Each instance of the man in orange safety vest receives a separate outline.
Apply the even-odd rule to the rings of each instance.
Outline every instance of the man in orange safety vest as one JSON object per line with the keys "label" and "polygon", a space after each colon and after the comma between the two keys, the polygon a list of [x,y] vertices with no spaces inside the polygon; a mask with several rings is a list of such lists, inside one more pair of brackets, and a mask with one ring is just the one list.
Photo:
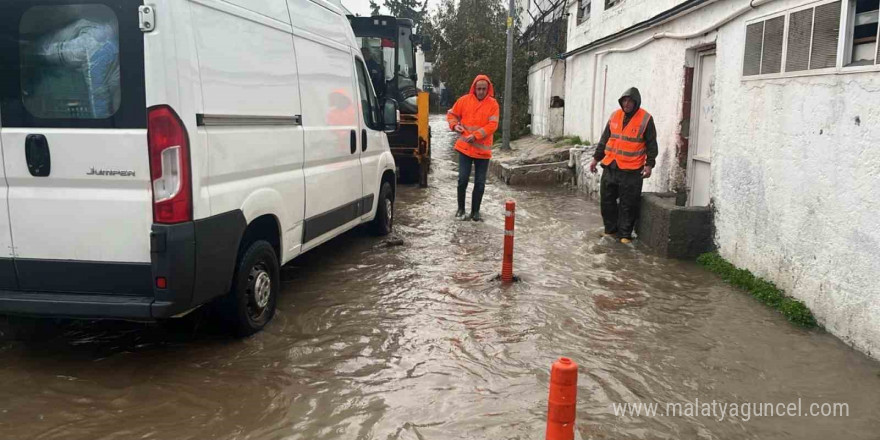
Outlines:
{"label": "man in orange safety vest", "polygon": [[596,148],[590,167],[590,172],[597,173],[597,164],[601,163],[604,170],[600,185],[601,211],[603,219],[605,235],[617,235],[622,243],[631,243],[632,232],[639,215],[643,179],[650,178],[658,153],[657,136],[653,118],[648,112],[641,108],[641,98],[639,90],[633,87],[626,91],[619,100],[621,109],[613,113]]}

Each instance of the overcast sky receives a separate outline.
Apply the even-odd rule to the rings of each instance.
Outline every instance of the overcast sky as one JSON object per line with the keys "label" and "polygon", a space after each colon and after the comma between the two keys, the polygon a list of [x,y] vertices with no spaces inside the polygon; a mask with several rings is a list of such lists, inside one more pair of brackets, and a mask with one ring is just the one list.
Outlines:
{"label": "overcast sky", "polygon": [[[369,0],[342,0],[342,2],[352,13],[361,15],[362,16],[369,16],[370,14]],[[429,12],[433,12],[440,3],[440,0],[429,0]],[[376,0],[380,5],[384,3],[384,0]],[[381,11],[387,13],[387,11],[383,7]]]}

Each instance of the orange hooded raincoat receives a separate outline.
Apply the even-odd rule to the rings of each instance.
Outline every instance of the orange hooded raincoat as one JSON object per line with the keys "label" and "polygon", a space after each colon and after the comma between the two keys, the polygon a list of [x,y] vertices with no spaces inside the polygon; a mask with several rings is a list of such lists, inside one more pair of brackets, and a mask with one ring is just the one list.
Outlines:
{"label": "orange hooded raincoat", "polygon": [[[499,121],[499,106],[494,97],[494,86],[487,75],[478,75],[472,83],[469,94],[462,96],[447,113],[447,119],[451,130],[459,123],[464,127],[464,131],[456,142],[455,149],[463,154],[476,159],[488,159],[492,157],[493,134],[497,130]],[[475,92],[477,82],[482,80],[488,82],[488,93],[482,101],[478,99]],[[473,135],[474,139],[471,143],[463,140],[469,135]]]}

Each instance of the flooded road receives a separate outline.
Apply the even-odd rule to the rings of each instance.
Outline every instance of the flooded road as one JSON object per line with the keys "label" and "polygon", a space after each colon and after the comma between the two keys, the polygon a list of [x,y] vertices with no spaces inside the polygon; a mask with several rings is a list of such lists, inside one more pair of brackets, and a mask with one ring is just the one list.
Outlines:
{"label": "flooded road", "polygon": [[[443,118],[433,118],[434,162],[429,189],[400,186],[395,231],[405,245],[394,246],[356,230],[286,265],[276,319],[262,332],[246,340],[233,340],[207,327],[180,330],[130,323],[62,323],[27,342],[0,338],[0,439],[543,439],[550,363],[563,354],[580,363],[577,427],[584,439],[880,439],[880,365],[823,332],[802,330],[692,263],[666,260],[602,238],[598,204],[566,189],[520,190],[489,182],[483,205],[484,223],[454,221],[456,164]],[[729,416],[663,415],[666,403],[683,404],[697,402],[798,404],[846,403],[847,417]],[[523,281],[506,288],[491,279],[500,272],[503,231],[503,200],[510,196],[517,200],[515,271]],[[613,403],[661,403],[657,416],[615,415]]]}

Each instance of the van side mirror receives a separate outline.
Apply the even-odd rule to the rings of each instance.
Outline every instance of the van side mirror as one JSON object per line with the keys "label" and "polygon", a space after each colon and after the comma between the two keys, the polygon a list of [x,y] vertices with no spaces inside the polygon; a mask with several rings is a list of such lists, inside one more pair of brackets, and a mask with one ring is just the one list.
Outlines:
{"label": "van side mirror", "polygon": [[400,119],[398,107],[398,103],[393,99],[387,98],[382,101],[382,110],[384,130],[387,133],[392,133],[398,131],[400,122]]}

